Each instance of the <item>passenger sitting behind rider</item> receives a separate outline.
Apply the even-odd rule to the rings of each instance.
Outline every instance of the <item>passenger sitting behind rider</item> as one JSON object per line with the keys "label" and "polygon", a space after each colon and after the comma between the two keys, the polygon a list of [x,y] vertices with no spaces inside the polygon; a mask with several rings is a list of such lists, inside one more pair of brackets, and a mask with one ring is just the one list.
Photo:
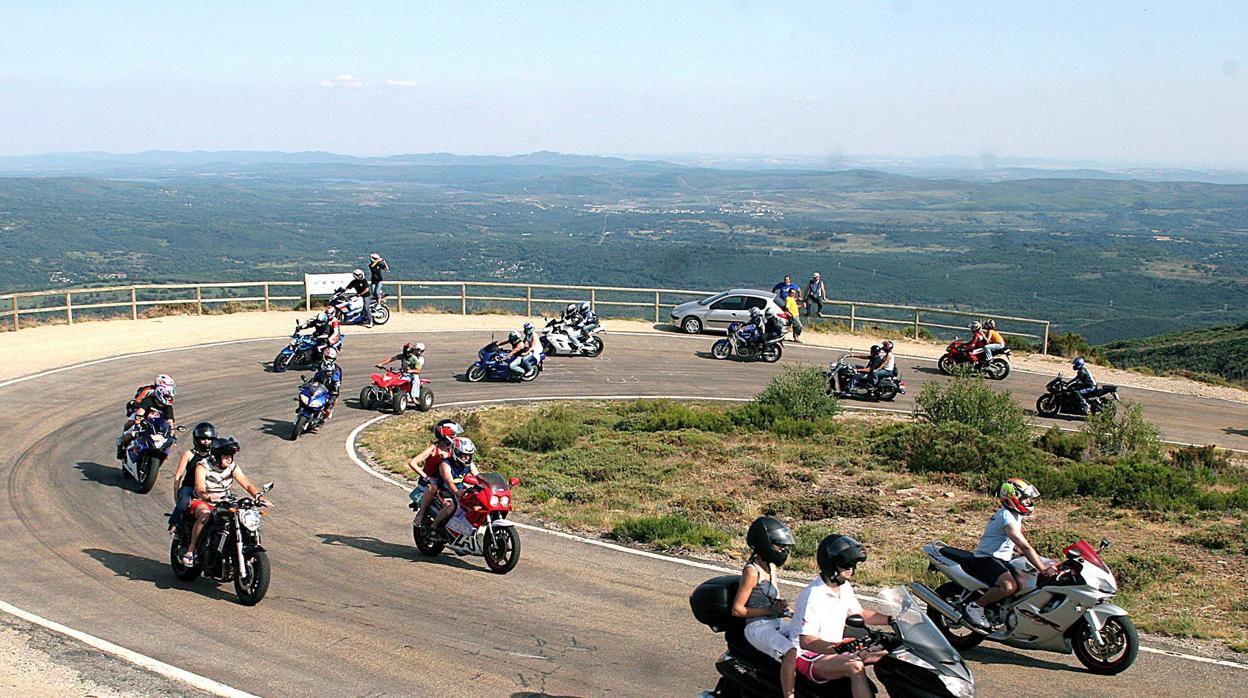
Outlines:
{"label": "passenger sitting behind rider", "polygon": [[448,419],[438,422],[434,427],[435,441],[410,460],[407,466],[420,476],[419,484],[425,487],[421,502],[417,511],[415,521],[421,522],[428,507],[432,502],[438,491],[437,483],[442,463],[449,457],[454,440],[464,432],[463,428],[457,422]]}
{"label": "passenger sitting behind rider", "polygon": [[732,616],[745,619],[744,635],[753,647],[781,662],[780,679],[784,698],[793,698],[795,689],[795,663],[797,651],[788,635],[788,622],[782,618],[789,612],[787,603],[779,597],[777,571],[787,560],[795,539],[790,529],[779,520],[767,515],[753,521],[747,533],[747,543],[753,552],[743,570],[732,608]]}
{"label": "passenger sitting behind rider", "polygon": [[475,444],[467,437],[457,437],[453,441],[449,458],[442,461],[437,484],[438,494],[448,500],[448,505],[441,508],[435,518],[435,530],[442,530],[448,520],[458,507],[458,498],[464,477],[470,474],[477,476],[479,473],[473,461],[475,453]]}
{"label": "passenger sitting behind rider", "polygon": [[878,661],[888,653],[873,648],[851,653],[841,651],[841,647],[848,639],[844,632],[847,615],[860,614],[866,623],[874,625],[890,625],[892,618],[888,615],[863,609],[848,582],[859,564],[866,561],[867,555],[863,544],[848,536],[832,534],[822,540],[817,549],[817,559],[820,575],[800,592],[796,600],[795,611],[789,630],[793,646],[798,650],[796,670],[817,684],[840,678],[849,678],[853,698],[870,698],[872,692],[864,667]]}
{"label": "passenger sitting behind rider", "polygon": [[1022,580],[1018,579],[1007,564],[1016,556],[1016,552],[1021,552],[1035,568],[1045,574],[1050,574],[1056,569],[1052,562],[1041,557],[1022,533],[1022,518],[1031,514],[1040,495],[1036,488],[1021,478],[1010,478],[1001,485],[998,495],[1001,505],[989,521],[975,551],[975,557],[962,567],[967,573],[990,587],[978,600],[968,603],[965,608],[967,620],[985,632],[991,631],[992,625],[988,620],[984,608],[1009,597],[1017,592]]}
{"label": "passenger sitting behind rider", "polygon": [[408,379],[414,388],[416,384],[416,378],[422,370],[424,361],[425,345],[420,342],[408,342],[403,345],[401,352],[374,365],[378,368],[384,370],[389,370],[387,365],[397,360],[400,364],[398,372]]}
{"label": "passenger sitting behind rider", "polygon": [[512,347],[505,359],[511,371],[518,377],[524,375],[530,365],[536,364],[537,339],[534,325],[530,322],[525,322],[523,328],[523,337],[514,331],[509,334],[509,342]]}
{"label": "passenger sitting behind rider", "polygon": [[894,377],[898,374],[895,369],[895,358],[893,354],[893,345],[891,341],[886,340],[880,345],[872,345],[869,355],[859,355],[851,354],[848,358],[853,358],[867,360],[867,365],[855,367],[854,385],[847,386],[851,389],[857,386],[859,381],[866,381],[867,387],[873,388],[881,377]]}
{"label": "passenger sitting behind rider", "polygon": [[332,418],[333,410],[339,395],[342,379],[342,369],[335,363],[339,352],[331,346],[323,351],[323,359],[316,372],[309,382],[319,382],[329,391],[330,398],[326,407],[326,419]]}
{"label": "passenger sitting behind rider", "polygon": [[168,520],[170,535],[174,534],[189,508],[195,492],[195,480],[198,462],[203,459],[209,457],[211,443],[217,436],[215,425],[208,422],[200,422],[192,429],[192,445],[181,456],[173,477],[175,506]]}
{"label": "passenger sitting behind rider", "polygon": [[209,446],[209,456],[196,462],[195,481],[195,498],[191,503],[190,512],[195,519],[189,543],[180,561],[183,566],[190,567],[195,564],[196,547],[204,528],[214,509],[214,504],[228,494],[235,480],[261,505],[269,505],[260,491],[246,476],[234,460],[241,447],[233,436],[222,438],[215,438]]}
{"label": "passenger sitting behind rider", "polygon": [[764,312],[765,321],[763,327],[764,342],[782,339],[787,327],[784,322],[780,318],[775,308],[769,305]]}

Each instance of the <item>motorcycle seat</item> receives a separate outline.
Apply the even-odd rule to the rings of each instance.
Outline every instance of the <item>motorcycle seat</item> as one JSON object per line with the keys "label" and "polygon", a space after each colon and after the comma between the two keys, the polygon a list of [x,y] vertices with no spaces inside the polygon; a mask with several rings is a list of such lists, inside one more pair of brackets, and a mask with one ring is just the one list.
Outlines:
{"label": "motorcycle seat", "polygon": [[940,548],[940,554],[960,565],[964,564],[974,558],[975,554],[972,552],[948,546]]}

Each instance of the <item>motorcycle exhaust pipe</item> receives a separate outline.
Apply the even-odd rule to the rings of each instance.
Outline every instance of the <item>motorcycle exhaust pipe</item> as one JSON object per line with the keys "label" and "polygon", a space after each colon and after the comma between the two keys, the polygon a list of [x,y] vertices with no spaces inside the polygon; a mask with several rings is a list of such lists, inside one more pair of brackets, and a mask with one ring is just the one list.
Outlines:
{"label": "motorcycle exhaust pipe", "polygon": [[920,582],[914,582],[909,585],[912,593],[924,601],[928,607],[934,609],[954,623],[963,625],[963,614],[945,601],[933,590]]}

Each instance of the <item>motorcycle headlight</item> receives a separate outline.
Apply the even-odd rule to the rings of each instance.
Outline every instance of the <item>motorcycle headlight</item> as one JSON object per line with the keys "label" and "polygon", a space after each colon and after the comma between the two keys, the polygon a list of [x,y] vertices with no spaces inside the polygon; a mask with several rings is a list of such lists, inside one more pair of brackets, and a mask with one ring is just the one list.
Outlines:
{"label": "motorcycle headlight", "polygon": [[240,521],[245,529],[255,532],[259,528],[262,516],[259,510],[251,509],[240,512]]}
{"label": "motorcycle headlight", "polygon": [[1107,594],[1116,594],[1116,582],[1111,578],[1103,578],[1098,581],[1097,587],[1099,592]]}
{"label": "motorcycle headlight", "polygon": [[972,684],[960,678],[952,676],[940,676],[941,680],[948,692],[957,698],[973,698],[974,692]]}
{"label": "motorcycle headlight", "polygon": [[499,505],[500,499],[498,495],[492,495],[489,501],[491,507],[496,507]]}
{"label": "motorcycle headlight", "polygon": [[301,394],[299,397],[300,402],[305,405],[308,404],[309,400],[308,396],[305,394]]}
{"label": "motorcycle headlight", "polygon": [[500,504],[505,507],[510,505],[510,499],[509,495],[503,495],[500,499]]}

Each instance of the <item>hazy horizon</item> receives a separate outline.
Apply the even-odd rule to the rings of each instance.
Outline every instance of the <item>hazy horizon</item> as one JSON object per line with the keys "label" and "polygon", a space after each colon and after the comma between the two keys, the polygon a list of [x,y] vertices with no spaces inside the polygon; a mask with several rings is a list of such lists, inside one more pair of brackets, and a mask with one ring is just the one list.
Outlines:
{"label": "hazy horizon", "polygon": [[558,3],[415,6],[403,3],[281,3],[219,9],[186,3],[34,4],[0,10],[0,156],[97,151],[321,151],[362,156],[442,152],[470,155],[510,155],[543,151],[625,157],[753,157],[827,160],[964,158],[990,163],[1025,161],[1143,167],[1248,169],[1248,4],[1227,2],[1054,4],[1033,7],[972,2],[916,3],[900,1],[859,6],[782,2]]}

